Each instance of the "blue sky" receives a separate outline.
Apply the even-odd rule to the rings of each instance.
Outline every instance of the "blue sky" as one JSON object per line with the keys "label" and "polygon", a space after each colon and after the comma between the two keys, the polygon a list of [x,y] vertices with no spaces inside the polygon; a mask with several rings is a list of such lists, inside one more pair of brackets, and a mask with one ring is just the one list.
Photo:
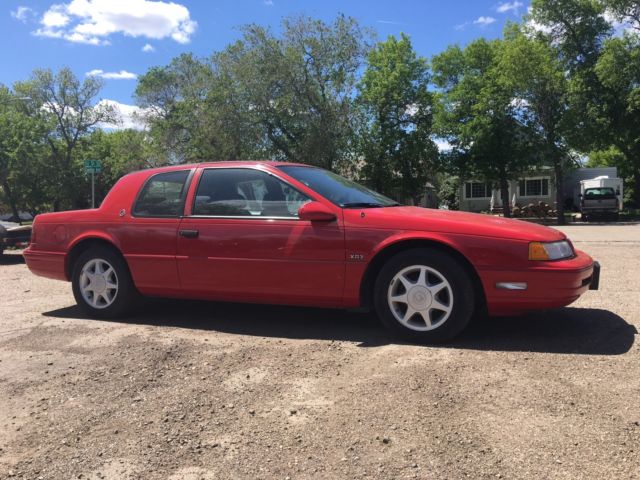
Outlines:
{"label": "blue sky", "polygon": [[360,0],[218,0],[205,1],[183,0],[155,1],[143,0],[5,0],[0,3],[0,32],[4,32],[4,46],[0,51],[0,83],[10,85],[15,81],[28,78],[33,69],[43,67],[55,69],[68,65],[80,78],[89,72],[106,77],[102,97],[126,105],[134,104],[135,77],[155,65],[163,65],[182,52],[192,52],[201,57],[221,49],[240,36],[238,26],[249,23],[268,25],[277,31],[282,17],[301,14],[330,21],[340,12],[354,17],[363,25],[373,28],[381,39],[404,32],[410,36],[418,53],[428,57],[454,43],[464,44],[480,36],[491,38],[500,36],[506,20],[518,20],[526,11],[529,0],[370,1]]}

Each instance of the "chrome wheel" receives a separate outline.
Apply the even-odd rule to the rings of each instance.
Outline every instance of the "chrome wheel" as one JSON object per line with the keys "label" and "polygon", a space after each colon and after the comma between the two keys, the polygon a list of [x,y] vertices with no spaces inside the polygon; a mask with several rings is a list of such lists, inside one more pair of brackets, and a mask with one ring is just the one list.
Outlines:
{"label": "chrome wheel", "polygon": [[103,309],[109,307],[114,301],[118,292],[118,278],[114,268],[109,262],[103,259],[95,258],[88,261],[83,267],[80,275],[79,282],[80,291],[85,302],[92,307],[98,309]]}
{"label": "chrome wheel", "polygon": [[388,289],[387,300],[391,311],[396,320],[405,327],[417,331],[427,331],[436,329],[446,322],[451,314],[453,306],[453,293],[451,285],[443,275],[433,268],[422,265],[413,265],[400,270],[392,279]]}

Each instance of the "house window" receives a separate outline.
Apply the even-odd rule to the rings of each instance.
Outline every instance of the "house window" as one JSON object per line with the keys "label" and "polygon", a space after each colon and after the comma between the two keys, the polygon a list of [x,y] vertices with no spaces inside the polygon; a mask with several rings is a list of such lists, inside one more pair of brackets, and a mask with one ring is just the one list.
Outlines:
{"label": "house window", "polygon": [[519,185],[519,195],[526,197],[547,197],[549,194],[549,177],[540,177],[538,178],[529,178],[520,180]]}
{"label": "house window", "polygon": [[476,198],[489,198],[491,195],[491,186],[488,184],[480,182],[465,182],[465,198],[469,199]]}

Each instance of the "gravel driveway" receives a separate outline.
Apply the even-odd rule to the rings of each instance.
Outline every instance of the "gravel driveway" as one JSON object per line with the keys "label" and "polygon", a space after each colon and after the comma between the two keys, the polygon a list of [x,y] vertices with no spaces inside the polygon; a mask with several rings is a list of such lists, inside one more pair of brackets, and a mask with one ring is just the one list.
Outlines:
{"label": "gravel driveway", "polygon": [[636,338],[640,322],[640,226],[575,226],[564,228],[576,245],[602,262],[601,290],[590,292],[569,308],[518,318],[494,318],[475,323],[457,342],[437,347],[406,345],[393,341],[371,316],[341,311],[180,301],[150,301],[127,321],[97,321],[84,318],[74,304],[69,284],[31,276],[18,253],[10,251],[0,262],[0,478],[57,479],[211,479],[466,478],[640,478],[640,343]]}

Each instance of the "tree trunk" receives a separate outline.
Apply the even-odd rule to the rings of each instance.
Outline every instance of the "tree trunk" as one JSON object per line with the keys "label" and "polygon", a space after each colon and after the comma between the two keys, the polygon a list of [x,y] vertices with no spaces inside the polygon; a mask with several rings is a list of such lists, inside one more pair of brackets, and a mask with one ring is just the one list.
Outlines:
{"label": "tree trunk", "polygon": [[9,185],[7,181],[3,181],[3,189],[8,202],[12,211],[13,216],[17,219],[17,221],[21,226],[21,221],[18,209],[14,199]]}
{"label": "tree trunk", "polygon": [[511,212],[509,202],[509,184],[508,180],[505,175],[502,175],[500,179],[500,185],[501,197],[503,209],[503,214],[505,218],[511,218]]}
{"label": "tree trunk", "polygon": [[555,184],[556,190],[556,199],[557,221],[557,225],[565,225],[564,208],[564,193],[563,186],[564,174],[562,166],[562,159],[558,159],[554,161]]}
{"label": "tree trunk", "polygon": [[634,186],[634,194],[633,199],[634,197],[635,208],[640,208],[640,164],[635,163],[633,168]]}

